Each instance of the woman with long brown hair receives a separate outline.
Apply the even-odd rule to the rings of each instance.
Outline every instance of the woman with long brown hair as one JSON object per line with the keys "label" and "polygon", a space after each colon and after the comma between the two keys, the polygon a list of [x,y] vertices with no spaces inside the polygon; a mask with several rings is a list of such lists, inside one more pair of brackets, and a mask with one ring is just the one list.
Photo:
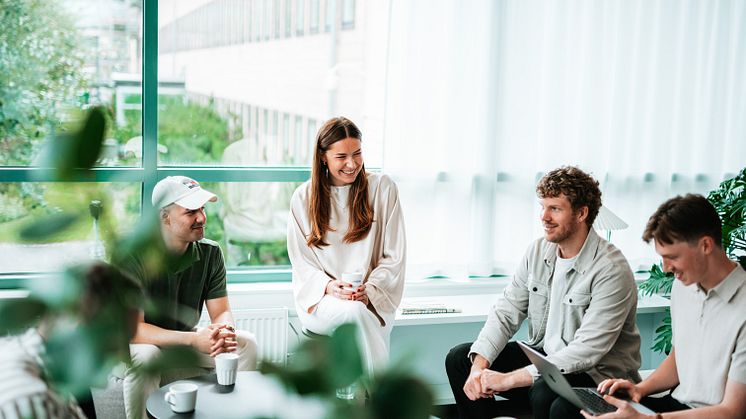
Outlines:
{"label": "woman with long brown hair", "polygon": [[[387,175],[365,172],[361,148],[362,134],[353,122],[343,117],[328,120],[318,131],[313,160],[311,179],[297,188],[291,200],[287,242],[293,273],[292,279],[295,303],[299,318],[305,328],[317,334],[327,334],[341,324],[351,322],[358,323],[364,358],[369,372],[385,365],[388,359],[389,339],[396,309],[401,301],[405,271],[406,240],[397,187]],[[357,286],[342,280],[343,274],[348,278],[362,275],[362,283]]]}

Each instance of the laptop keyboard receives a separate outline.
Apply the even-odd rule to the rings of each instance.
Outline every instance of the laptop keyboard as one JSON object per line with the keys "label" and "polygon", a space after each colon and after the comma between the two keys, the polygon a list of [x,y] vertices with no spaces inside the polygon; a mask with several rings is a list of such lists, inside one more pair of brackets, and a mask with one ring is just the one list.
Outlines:
{"label": "laptop keyboard", "polygon": [[591,389],[581,388],[575,388],[574,390],[576,394],[587,407],[597,414],[608,413],[616,411],[616,407],[608,403],[601,397]]}

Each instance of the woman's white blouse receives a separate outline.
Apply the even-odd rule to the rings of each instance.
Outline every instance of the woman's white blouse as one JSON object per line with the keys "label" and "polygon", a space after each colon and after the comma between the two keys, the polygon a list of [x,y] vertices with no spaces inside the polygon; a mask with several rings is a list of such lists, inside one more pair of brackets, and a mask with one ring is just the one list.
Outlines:
{"label": "woman's white blouse", "polygon": [[328,281],[341,278],[342,273],[363,272],[368,296],[374,310],[383,323],[384,314],[393,315],[401,300],[404,285],[406,248],[405,229],[396,185],[387,175],[368,173],[369,198],[374,212],[374,220],[368,235],[362,240],[352,243],[344,243],[343,238],[348,229],[349,221],[348,199],[351,186],[331,187],[330,230],[326,234],[325,240],[330,245],[319,248],[307,246],[307,240],[311,231],[308,209],[310,190],[310,181],[298,186],[291,199],[287,239],[288,252],[292,266],[293,289],[296,307],[310,313],[324,296]]}

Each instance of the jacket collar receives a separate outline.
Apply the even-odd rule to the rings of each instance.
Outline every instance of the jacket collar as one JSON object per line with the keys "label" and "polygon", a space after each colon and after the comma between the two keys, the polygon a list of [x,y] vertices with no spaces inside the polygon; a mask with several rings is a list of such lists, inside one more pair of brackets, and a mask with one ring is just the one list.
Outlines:
{"label": "jacket collar", "polygon": [[[576,271],[582,275],[586,273],[587,270],[591,268],[594,262],[601,239],[592,227],[591,228],[582,247],[575,260],[571,269]],[[549,244],[544,255],[544,261],[547,266],[553,267],[558,256],[558,245],[555,243],[549,243]]]}

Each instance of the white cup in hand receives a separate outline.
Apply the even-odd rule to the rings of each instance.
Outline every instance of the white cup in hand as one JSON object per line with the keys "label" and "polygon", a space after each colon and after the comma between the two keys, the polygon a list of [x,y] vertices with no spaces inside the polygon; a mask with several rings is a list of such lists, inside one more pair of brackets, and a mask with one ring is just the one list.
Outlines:
{"label": "white cup in hand", "polygon": [[196,384],[188,383],[177,383],[170,386],[168,392],[164,395],[164,399],[170,406],[172,411],[178,413],[185,413],[194,411],[195,409],[198,387]]}
{"label": "white cup in hand", "polygon": [[227,386],[235,384],[237,371],[238,355],[234,353],[222,353],[215,356],[215,365],[218,384]]}
{"label": "white cup in hand", "polygon": [[361,284],[363,279],[363,274],[359,272],[355,272],[351,273],[342,273],[341,280],[346,283],[353,285],[349,290],[350,293],[354,292]]}

